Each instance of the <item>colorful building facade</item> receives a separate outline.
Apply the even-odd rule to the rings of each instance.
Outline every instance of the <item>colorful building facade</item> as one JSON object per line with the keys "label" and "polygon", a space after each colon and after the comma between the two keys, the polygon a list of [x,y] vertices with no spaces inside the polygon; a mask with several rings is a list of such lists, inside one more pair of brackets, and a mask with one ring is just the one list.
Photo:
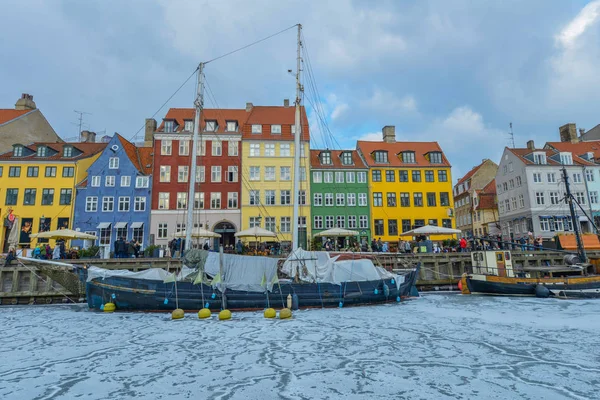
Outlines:
{"label": "colorful building facade", "polygon": [[[453,206],[451,176],[451,166],[437,142],[395,142],[395,127],[386,125],[383,129],[383,142],[358,141],[357,149],[364,162],[369,168],[368,182],[371,205],[371,220],[372,234],[374,238],[395,243],[399,240],[399,234],[424,225],[436,225],[450,228],[454,227],[453,218]],[[440,236],[435,239],[444,239],[449,237]]]}
{"label": "colorful building facade", "polygon": [[300,192],[299,199],[294,199],[293,192],[295,108],[284,102],[284,106],[254,106],[248,102],[246,110],[249,114],[243,131],[242,156],[243,175],[241,203],[242,207],[242,230],[258,226],[276,233],[278,241],[291,244],[293,226],[292,222],[293,202],[299,200],[299,243],[302,248],[306,248],[311,234],[310,213],[310,185],[307,177],[310,168],[309,153],[309,129],[304,106],[301,110],[301,122]]}
{"label": "colorful building facade", "polygon": [[73,228],[98,236],[97,244],[101,247],[102,255],[108,255],[115,240],[122,237],[128,241],[133,239],[139,242],[143,248],[149,244],[152,159],[152,148],[137,147],[116,133],[106,146],[104,150],[88,169],[87,177],[76,186]]}
{"label": "colorful building facade", "polygon": [[19,246],[26,248],[31,246],[33,240],[30,234],[65,228],[72,228],[75,192],[75,185],[86,177],[87,169],[100,155],[107,144],[89,143],[35,143],[30,145],[14,144],[13,150],[0,155],[0,202],[3,221],[0,239],[5,252],[8,247],[8,237],[10,230],[6,219],[18,218],[18,226],[13,225],[13,229],[19,229]]}
{"label": "colorful building facade", "polygon": [[310,164],[311,168],[310,179],[312,199],[311,207],[312,225],[312,235],[336,227],[359,231],[360,242],[369,243],[371,239],[368,176],[368,169],[358,154],[356,150],[310,150]]}
{"label": "colorful building facade", "polygon": [[234,233],[239,231],[241,226],[240,197],[242,179],[241,170],[241,148],[242,130],[249,113],[242,109],[204,109],[201,116],[202,120],[196,158],[197,166],[195,199],[188,199],[190,172],[193,142],[192,137],[194,126],[195,110],[174,108],[169,110],[162,123],[154,133],[154,160],[151,223],[151,233],[155,244],[165,246],[172,239],[174,234],[186,230],[188,202],[193,201],[194,213],[194,227],[201,227],[221,234],[222,238],[211,245],[220,243],[226,246],[235,245]]}

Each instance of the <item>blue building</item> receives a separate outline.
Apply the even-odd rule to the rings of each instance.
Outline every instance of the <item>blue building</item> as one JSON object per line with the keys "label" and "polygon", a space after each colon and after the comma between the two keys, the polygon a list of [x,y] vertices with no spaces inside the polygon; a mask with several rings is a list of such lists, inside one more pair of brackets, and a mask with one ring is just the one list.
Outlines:
{"label": "blue building", "polygon": [[94,234],[98,237],[97,243],[101,248],[101,254],[106,257],[113,251],[113,242],[122,236],[128,240],[135,239],[141,243],[142,249],[149,245],[152,169],[152,147],[137,147],[116,133],[110,141],[101,155],[88,169],[87,178],[76,186],[75,205],[73,220],[73,227],[83,232]]}

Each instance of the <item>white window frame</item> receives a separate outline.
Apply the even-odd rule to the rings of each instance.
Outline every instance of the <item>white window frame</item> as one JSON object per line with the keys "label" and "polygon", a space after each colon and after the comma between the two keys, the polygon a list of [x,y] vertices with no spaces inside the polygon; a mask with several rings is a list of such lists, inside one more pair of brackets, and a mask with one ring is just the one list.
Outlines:
{"label": "white window frame", "polygon": [[[102,212],[114,212],[114,197],[112,196],[103,196],[102,199]],[[106,205],[106,210],[105,208]]]}
{"label": "white window frame", "polygon": [[109,160],[109,169],[118,169],[119,167],[119,158],[117,157],[110,157]]}
{"label": "white window frame", "polygon": [[190,140],[181,140],[179,141],[178,154],[181,156],[189,156],[190,148]]}
{"label": "white window frame", "polygon": [[222,175],[221,166],[211,166],[211,182],[217,182],[217,183],[222,181]]}
{"label": "white window frame", "polygon": [[222,145],[221,141],[213,140],[212,139],[212,144],[211,155],[214,156],[222,156]]}
{"label": "white window frame", "polygon": [[163,139],[161,142],[161,155],[168,155],[168,156],[172,155],[172,140]]}
{"label": "white window frame", "polygon": [[120,187],[130,187],[131,185],[131,176],[127,175],[123,175],[125,176],[121,176],[120,185]]}
{"label": "white window frame", "polygon": [[105,187],[115,187],[116,183],[116,177],[113,175],[108,175],[106,176],[105,177]]}
{"label": "white window frame", "polygon": [[275,144],[273,143],[265,143],[265,151],[264,156],[267,157],[275,157],[276,155],[275,148]]}
{"label": "white window frame", "polygon": [[91,177],[91,187],[100,187],[101,183],[101,176],[97,175]]}
{"label": "white window frame", "polygon": [[142,212],[146,211],[146,197],[144,196],[135,196],[134,201],[134,212]]}
{"label": "white window frame", "polygon": [[239,152],[239,143],[238,141],[230,140],[228,142],[228,156],[238,156]]}
{"label": "white window frame", "polygon": [[98,197],[96,196],[88,196],[86,197],[85,210],[87,212],[97,212],[98,210]]}

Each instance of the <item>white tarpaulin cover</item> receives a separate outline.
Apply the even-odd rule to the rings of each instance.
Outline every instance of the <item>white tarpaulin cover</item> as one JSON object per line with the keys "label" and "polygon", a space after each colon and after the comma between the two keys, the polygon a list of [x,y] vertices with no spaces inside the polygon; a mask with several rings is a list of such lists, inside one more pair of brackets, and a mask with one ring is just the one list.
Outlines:
{"label": "white tarpaulin cover", "polygon": [[166,271],[162,269],[158,268],[150,268],[146,270],[137,272],[133,272],[128,270],[110,270],[91,266],[88,269],[88,276],[87,281],[90,281],[95,278],[100,278],[104,279],[109,277],[116,276],[139,279],[154,280],[158,280],[163,281],[171,274]]}
{"label": "white tarpaulin cover", "polygon": [[[215,284],[219,289],[224,288],[235,290],[258,292],[264,292],[265,288],[271,292],[277,272],[277,265],[278,259],[269,257],[251,256],[246,256],[230,254],[223,254],[223,272],[221,278],[221,282]],[[219,257],[219,253],[210,252],[205,265],[205,272],[213,277],[218,275],[220,271]]]}
{"label": "white tarpaulin cover", "polygon": [[367,259],[357,259],[353,260],[337,261],[338,256],[331,258],[328,252],[310,252],[299,248],[290,255],[283,265],[282,271],[293,279],[298,274],[299,279],[306,282],[315,282],[339,284],[350,281],[365,281],[385,279],[390,279],[395,276],[384,269],[379,267],[375,267],[371,260]]}

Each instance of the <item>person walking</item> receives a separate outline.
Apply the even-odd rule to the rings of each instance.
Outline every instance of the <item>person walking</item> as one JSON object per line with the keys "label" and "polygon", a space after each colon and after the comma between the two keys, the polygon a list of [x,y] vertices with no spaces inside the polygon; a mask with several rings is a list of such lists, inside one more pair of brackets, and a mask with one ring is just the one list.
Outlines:
{"label": "person walking", "polygon": [[467,242],[465,238],[463,238],[465,237],[461,238],[459,243],[460,251],[461,252],[466,252],[467,250]]}

